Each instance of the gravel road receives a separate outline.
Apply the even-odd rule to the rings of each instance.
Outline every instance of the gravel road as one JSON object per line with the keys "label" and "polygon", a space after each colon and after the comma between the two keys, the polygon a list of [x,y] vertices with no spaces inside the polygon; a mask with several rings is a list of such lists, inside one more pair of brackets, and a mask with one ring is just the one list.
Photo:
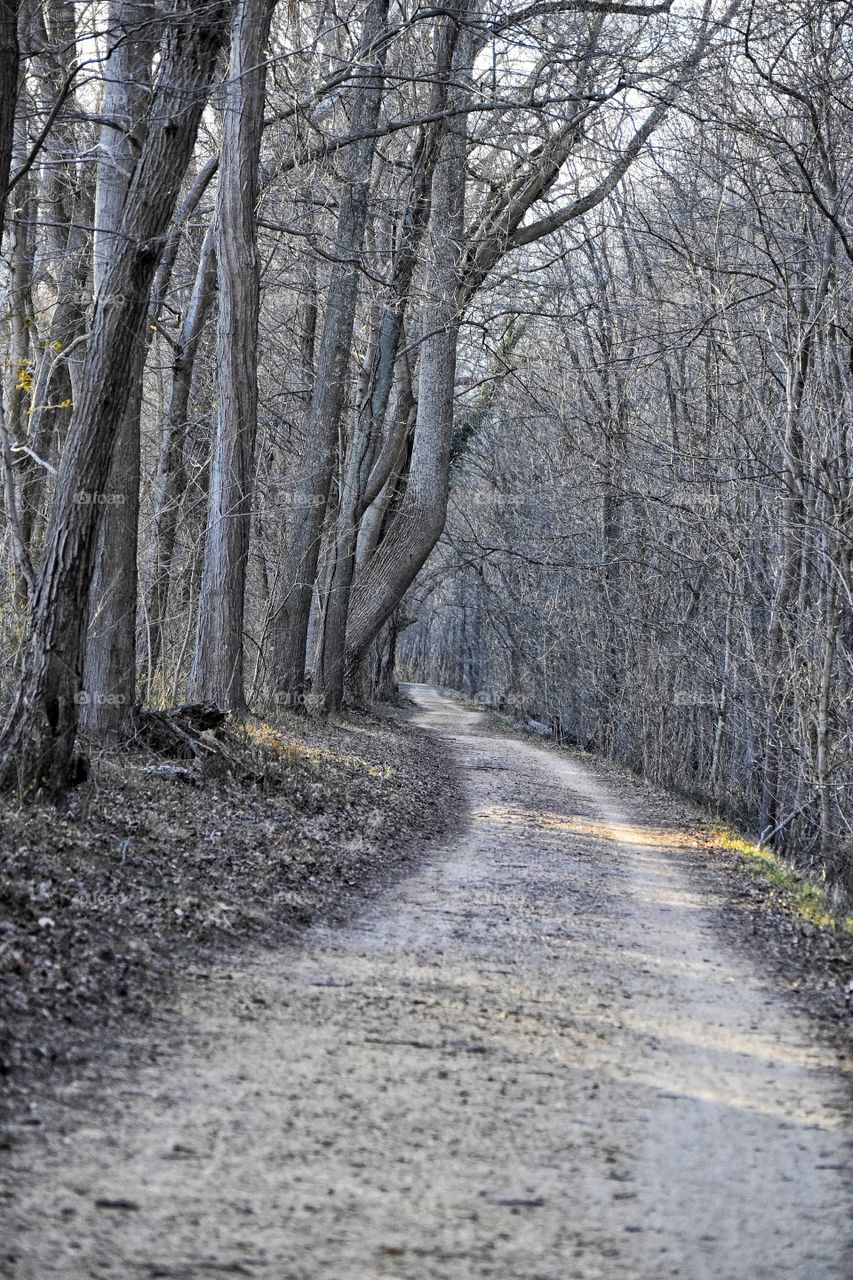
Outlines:
{"label": "gravel road", "polygon": [[657,827],[641,788],[617,798],[596,765],[489,732],[481,716],[424,687],[412,686],[423,725],[445,736],[465,776],[470,812],[457,835],[347,927],[314,927],[290,950],[255,952],[185,976],[175,1009],[158,1026],[156,1052],[105,1051],[95,1103],[91,1079],[67,1085],[10,1153],[17,1195],[4,1206],[3,1274],[18,1280],[236,1275],[285,1280],[787,1280],[841,1280],[852,1275],[849,1195],[843,1181],[849,1150],[849,1088],[837,1055],[780,991],[771,972],[720,933],[715,883],[685,869],[685,840]]}

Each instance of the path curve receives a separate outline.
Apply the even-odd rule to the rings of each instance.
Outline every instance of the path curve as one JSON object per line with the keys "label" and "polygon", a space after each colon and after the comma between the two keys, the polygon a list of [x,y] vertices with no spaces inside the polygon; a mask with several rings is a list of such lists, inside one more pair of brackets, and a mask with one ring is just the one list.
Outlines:
{"label": "path curve", "polygon": [[633,814],[620,810],[594,765],[485,731],[483,717],[424,687],[415,686],[422,724],[446,736],[464,772],[471,813],[464,830],[348,928],[313,928],[299,948],[260,954],[188,977],[157,1064],[122,1069],[106,1080],[97,1112],[72,1085],[38,1134],[11,1153],[20,1194],[8,1212],[5,1265],[14,1280],[240,1275],[285,1280],[637,1280],[839,1280],[851,1274],[849,1204],[844,1189],[846,1090],[837,1062],[761,970],[719,937],[702,875],[686,877],[664,833],[643,817],[640,789]]}

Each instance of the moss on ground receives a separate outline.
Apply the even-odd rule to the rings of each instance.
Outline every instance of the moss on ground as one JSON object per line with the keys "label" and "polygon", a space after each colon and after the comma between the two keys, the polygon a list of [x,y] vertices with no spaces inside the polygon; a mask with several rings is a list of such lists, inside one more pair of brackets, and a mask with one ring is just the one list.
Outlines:
{"label": "moss on ground", "polygon": [[728,827],[721,826],[713,828],[712,838],[720,847],[739,855],[747,868],[783,897],[790,909],[813,925],[843,933],[853,935],[853,916],[834,903],[827,887],[808,878],[770,848],[757,844]]}

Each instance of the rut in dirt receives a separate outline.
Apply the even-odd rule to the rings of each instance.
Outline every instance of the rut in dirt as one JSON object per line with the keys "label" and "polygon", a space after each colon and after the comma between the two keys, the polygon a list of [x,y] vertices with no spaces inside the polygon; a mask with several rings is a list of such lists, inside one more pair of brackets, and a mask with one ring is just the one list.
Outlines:
{"label": "rut in dirt", "polygon": [[642,792],[616,803],[593,765],[487,732],[482,716],[417,685],[421,723],[446,737],[465,776],[470,813],[462,832],[346,929],[312,928],[302,946],[187,976],[179,1007],[164,1029],[157,1064],[105,1072],[96,1106],[89,1085],[71,1088],[45,1113],[42,1128],[11,1154],[19,1192],[7,1213],[7,1273],[16,1280],[244,1275],[290,1280],[661,1280],[841,1280],[851,1274],[846,1078],[833,1051],[817,1042],[811,1022],[789,1004],[771,975],[725,940],[717,928],[715,885],[682,865],[689,852],[644,809]]}

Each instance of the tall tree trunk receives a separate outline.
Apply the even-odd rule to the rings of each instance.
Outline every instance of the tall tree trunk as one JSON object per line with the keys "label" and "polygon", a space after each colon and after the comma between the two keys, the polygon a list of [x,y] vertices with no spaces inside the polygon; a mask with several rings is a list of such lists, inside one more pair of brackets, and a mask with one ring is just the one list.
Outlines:
{"label": "tall tree trunk", "polygon": [[186,485],[185,452],[190,400],[197,352],[205,321],[211,308],[216,271],[214,248],[214,227],[211,222],[202,246],[194,287],[183,321],[173,362],[164,418],[155,489],[154,510],[147,566],[144,610],[147,639],[146,650],[142,657],[148,670],[147,699],[151,698],[151,677],[160,662],[181,499]]}
{"label": "tall tree trunk", "polygon": [[[785,667],[785,643],[787,627],[797,623],[789,615],[791,601],[800,572],[803,513],[802,497],[803,443],[800,415],[811,352],[811,339],[801,340],[797,334],[795,349],[789,361],[786,382],[786,422],[782,471],[785,487],[782,508],[779,555],[779,581],[772,605],[766,656],[769,693],[767,704],[760,822],[762,840],[771,838],[779,825],[779,794],[784,718],[789,699]],[[799,302],[800,313],[804,308],[801,295]],[[799,314],[793,323],[795,328],[800,318]]]}
{"label": "tall tree trunk", "polygon": [[822,639],[823,657],[821,666],[816,723],[816,770],[819,795],[820,827],[820,857],[824,867],[831,867],[836,874],[841,869],[833,865],[835,842],[833,827],[833,801],[831,771],[831,701],[837,639],[843,616],[843,611],[839,604],[836,583],[832,579],[826,586],[825,620]]}
{"label": "tall tree trunk", "polygon": [[17,100],[19,76],[19,48],[17,24],[20,0],[0,0],[0,230],[4,224],[9,188],[9,182],[14,134],[15,109]]}
{"label": "tall tree trunk", "polygon": [[[337,709],[344,697],[346,630],[356,563],[356,549],[361,518],[388,478],[399,439],[391,432],[380,450],[381,434],[389,404],[404,327],[405,314],[422,241],[429,219],[432,180],[443,132],[439,118],[422,129],[413,155],[411,188],[400,224],[397,250],[387,298],[365,366],[363,391],[359,398],[344,463],[334,537],[332,575],[321,641],[320,658],[313,688],[329,711]],[[443,23],[437,45],[433,85],[427,113],[437,117],[446,107],[450,86],[450,75],[458,31],[456,23]]]}
{"label": "tall tree trunk", "polygon": [[[117,736],[128,732],[132,723],[136,662],[137,555],[140,471],[140,423],[143,373],[147,343],[141,331],[132,351],[127,403],[115,444],[103,505],[99,505],[99,525],[89,603],[89,624],[84,661],[83,694],[80,705],[80,726],[88,731]],[[107,62],[98,179],[95,202],[93,280],[96,299],[103,288],[116,236],[121,235],[123,207],[145,130],[145,116],[151,93],[151,66],[155,50],[154,29],[155,7],[151,0],[112,0],[109,16],[111,37],[115,42]]]}
{"label": "tall tree trunk", "polygon": [[[5,413],[0,432],[3,452],[4,486],[7,510],[12,531],[16,565],[15,595],[19,607],[25,607],[34,582],[23,519],[19,480],[21,473],[16,467],[13,449],[25,438],[27,418],[33,394],[34,327],[33,284],[34,249],[33,238],[35,211],[33,186],[30,175],[25,175],[12,191],[8,245],[9,264],[6,306],[9,330],[3,393]],[[13,153],[16,169],[23,165],[29,149],[28,125],[29,105],[23,72],[18,92],[19,100]]]}
{"label": "tall tree trunk", "polygon": [[27,444],[30,451],[20,460],[21,520],[30,559],[36,564],[42,551],[45,528],[48,466],[58,459],[75,395],[74,372],[82,358],[82,338],[86,331],[91,297],[89,228],[94,225],[94,168],[80,159],[75,124],[81,110],[75,92],[68,87],[67,51],[74,46],[77,35],[73,0],[48,0],[44,6],[32,6],[29,12],[35,74],[34,92],[40,113],[46,118],[61,103],[54,124],[45,139],[39,177],[39,222],[43,223],[42,260],[37,274],[51,284],[52,302],[47,325],[41,332],[28,422]]}
{"label": "tall tree trunk", "polygon": [[215,60],[227,34],[228,5],[204,0],[178,0],[165,21],[160,67],[153,95],[150,127],[123,207],[122,237],[116,238],[95,307],[81,385],[57,480],[45,554],[31,606],[18,693],[0,745],[0,785],[19,788],[25,793],[40,787],[51,793],[59,793],[79,776],[74,754],[87,618],[86,604],[96,541],[99,499],[108,481],[113,447],[126,411],[136,345],[146,321],[148,295],[163,242],[192,150],[211,82]]}
{"label": "tall tree trunk", "polygon": [[[344,152],[341,197],[335,244],[335,260],[330,276],[326,314],[317,360],[317,375],[313,390],[304,457],[296,487],[304,506],[294,526],[281,581],[283,597],[278,603],[273,624],[273,679],[277,692],[298,698],[304,686],[308,632],[322,531],[347,387],[347,377],[358,294],[358,269],[368,217],[371,166],[377,140],[370,136]],[[365,66],[352,111],[351,130],[356,135],[375,130],[381,105],[386,45],[381,39],[387,19],[388,0],[370,0],[365,14],[359,60]]]}
{"label": "tall tree trunk", "polygon": [[[346,646],[346,679],[351,692],[358,698],[358,669],[370,645],[401,600],[440,537],[446,519],[455,380],[457,338],[460,318],[459,291],[463,246],[466,155],[466,127],[463,113],[445,123],[440,153],[433,175],[428,257],[423,290],[427,299],[423,311],[417,410],[408,482],[398,511],[381,543],[352,588]],[[470,49],[468,38],[459,40],[454,65],[458,79],[465,80],[469,71]],[[455,89],[450,101],[459,103],[466,96],[465,89]]]}
{"label": "tall tree trunk", "polygon": [[275,0],[238,0],[232,40],[228,90],[226,96],[215,230],[219,311],[217,334],[218,413],[209,488],[207,532],[194,657],[189,683],[191,696],[237,710],[244,709],[243,646],[244,597],[250,535],[254,455],[257,429],[257,352],[259,301],[259,274],[256,237],[257,177],[264,115],[265,52]]}
{"label": "tall tree trunk", "polygon": [[142,382],[147,345],[145,332],[139,334],[127,369],[128,397],[105,490],[98,500],[99,521],[88,609],[89,622],[85,646],[83,688],[80,700],[80,728],[102,736],[119,737],[127,735],[132,729],[136,670],[136,618],[138,575],[137,563],[140,477],[140,421],[142,405]]}
{"label": "tall tree trunk", "polygon": [[[385,479],[375,498],[370,501],[360,522],[354,557],[356,576],[360,575],[372,557],[380,541],[395,502],[399,503],[404,486],[404,478],[408,470],[417,409],[413,385],[411,362],[406,356],[403,361],[389,429],[373,472],[377,472],[382,464]],[[369,485],[368,494],[373,486]]]}
{"label": "tall tree trunk", "polygon": [[[19,6],[18,0],[0,0],[0,238],[3,234],[9,191],[9,182],[14,142],[16,104],[18,95],[20,67],[17,21]],[[16,560],[25,583],[32,580],[25,538],[20,523],[20,515],[4,404],[0,397],[0,464],[3,470],[5,504],[12,531]]]}

